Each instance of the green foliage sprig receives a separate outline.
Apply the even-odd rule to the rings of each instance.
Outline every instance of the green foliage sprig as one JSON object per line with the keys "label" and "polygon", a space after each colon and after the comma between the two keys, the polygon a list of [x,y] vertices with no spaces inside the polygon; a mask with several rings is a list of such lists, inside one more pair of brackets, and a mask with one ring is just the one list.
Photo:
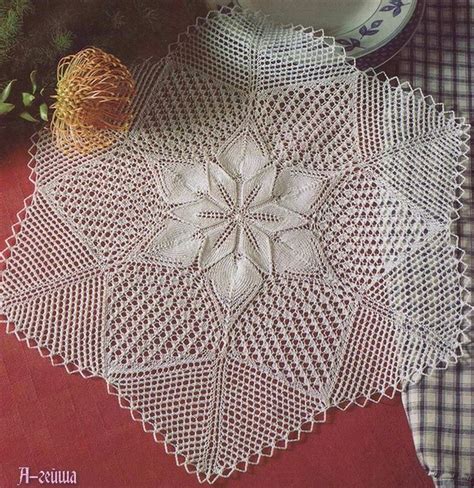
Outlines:
{"label": "green foliage sprig", "polygon": [[[184,31],[198,14],[204,14],[201,0],[0,0],[0,92],[4,98],[0,106],[0,150],[18,135],[30,131],[34,125],[44,122],[44,118],[49,116],[43,103],[47,103],[48,95],[53,94],[56,81],[56,66],[62,57],[79,51],[87,46],[94,46],[112,54],[127,65],[152,56],[160,57],[166,53],[168,44],[175,41],[178,33]],[[35,91],[29,78],[32,71],[36,72],[46,90],[37,87]]]}
{"label": "green foliage sprig", "polygon": [[18,41],[22,31],[24,17],[33,10],[33,6],[31,0],[0,0],[0,65],[4,64],[8,59],[10,52]]}
{"label": "green foliage sprig", "polygon": [[54,81],[56,64],[62,57],[79,51],[88,46],[94,46],[113,54],[127,64],[154,54],[158,56],[165,52],[168,43],[174,41],[177,33],[183,31],[197,13],[195,0],[0,0],[0,85],[11,79],[26,79],[31,70],[37,70],[48,83]]}
{"label": "green foliage sprig", "polygon": [[17,80],[10,80],[0,94],[0,117],[12,114],[28,122],[33,122],[48,121],[48,114],[49,108],[45,98],[45,93],[46,87],[38,87],[37,76],[36,70],[30,73],[30,86],[28,91],[21,91],[21,95],[17,96],[17,102],[12,104],[12,90]]}

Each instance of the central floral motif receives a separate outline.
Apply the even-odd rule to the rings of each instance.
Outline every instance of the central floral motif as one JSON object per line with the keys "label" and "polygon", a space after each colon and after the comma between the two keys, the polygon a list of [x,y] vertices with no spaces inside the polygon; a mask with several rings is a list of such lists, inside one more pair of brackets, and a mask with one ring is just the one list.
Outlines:
{"label": "central floral motif", "polygon": [[308,216],[319,194],[320,183],[317,179],[298,170],[286,168],[278,171],[253,137],[246,135],[233,140],[220,151],[216,162],[210,162],[205,165],[173,164],[160,169],[160,181],[162,196],[170,205],[170,216],[154,241],[152,247],[153,253],[175,264],[190,265],[197,256],[200,268],[208,272],[216,292],[223,302],[234,304],[254,294],[266,274],[288,272],[310,272],[320,264],[320,254],[316,236],[308,227]]}

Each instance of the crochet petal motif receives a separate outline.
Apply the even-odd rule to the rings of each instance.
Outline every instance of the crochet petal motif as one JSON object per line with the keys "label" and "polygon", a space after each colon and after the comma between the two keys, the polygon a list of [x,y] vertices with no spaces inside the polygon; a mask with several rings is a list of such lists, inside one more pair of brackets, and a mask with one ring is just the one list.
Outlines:
{"label": "crochet petal motif", "polygon": [[458,360],[466,334],[468,308],[461,255],[450,229],[458,211],[468,126],[409,86],[358,71],[332,40],[315,31],[273,25],[263,17],[234,9],[212,14],[187,32],[161,62],[137,65],[134,73],[138,83],[134,127],[113,148],[85,156],[59,153],[46,130],[39,134],[35,146],[34,193],[2,256],[0,306],[9,330],[70,370],[102,377],[121,402],[190,471],[196,472],[200,481],[212,482],[283,448],[325,415],[327,408],[376,401],[437,368]]}

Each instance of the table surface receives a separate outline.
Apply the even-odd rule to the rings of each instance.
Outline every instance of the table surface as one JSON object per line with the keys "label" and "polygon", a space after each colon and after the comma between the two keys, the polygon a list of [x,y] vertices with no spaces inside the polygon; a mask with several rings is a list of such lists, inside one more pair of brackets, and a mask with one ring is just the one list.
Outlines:
{"label": "table surface", "polygon": [[[85,379],[77,374],[69,375],[63,367],[54,368],[49,361],[2,329],[0,334],[0,488],[17,486],[21,466],[29,467],[32,474],[41,470],[73,470],[77,472],[78,486],[90,488],[132,488],[139,487],[180,488],[201,486],[195,476],[176,466],[174,457],[166,454],[163,447],[155,442],[150,434],[144,433],[140,423],[132,421],[128,411],[121,408],[116,398],[107,393],[105,383],[99,379]],[[235,473],[229,479],[217,481],[214,486],[234,488],[240,487],[357,488],[428,488],[434,486],[417,460],[410,429],[398,394],[393,398],[361,408],[354,406],[343,412],[338,410],[329,411],[327,423],[317,425],[312,434],[305,434],[299,442],[292,443],[287,450],[276,452],[272,458],[266,458],[246,473]],[[23,201],[33,190],[27,166],[29,142],[21,138],[0,156],[0,248],[10,234],[17,212],[23,207]],[[177,15],[170,28],[181,32],[183,20]]]}

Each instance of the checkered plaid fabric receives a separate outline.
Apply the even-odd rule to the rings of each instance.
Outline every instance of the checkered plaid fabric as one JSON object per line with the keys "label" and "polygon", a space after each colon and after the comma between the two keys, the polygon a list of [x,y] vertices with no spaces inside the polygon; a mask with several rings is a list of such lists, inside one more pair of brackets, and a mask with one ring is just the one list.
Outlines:
{"label": "checkered plaid fabric", "polygon": [[[449,488],[474,486],[474,406],[473,402],[474,384],[474,349],[471,342],[466,348],[466,356],[455,366],[423,378],[419,384],[410,386],[402,397],[413,433],[419,459],[438,487]],[[472,89],[474,78],[474,0],[427,0],[424,17],[414,37],[398,56],[398,71],[401,78],[409,81],[415,87],[421,87],[425,93],[433,95],[434,100],[444,102],[446,106],[473,123],[474,117],[474,103]],[[474,166],[473,157],[466,171],[465,192],[462,197],[463,207],[455,231],[460,237],[460,246],[466,250],[465,262],[468,266],[468,274],[472,277],[472,259],[474,255],[474,217],[473,194]],[[473,155],[473,141],[471,137],[471,155]],[[472,293],[473,282],[468,285]]]}

